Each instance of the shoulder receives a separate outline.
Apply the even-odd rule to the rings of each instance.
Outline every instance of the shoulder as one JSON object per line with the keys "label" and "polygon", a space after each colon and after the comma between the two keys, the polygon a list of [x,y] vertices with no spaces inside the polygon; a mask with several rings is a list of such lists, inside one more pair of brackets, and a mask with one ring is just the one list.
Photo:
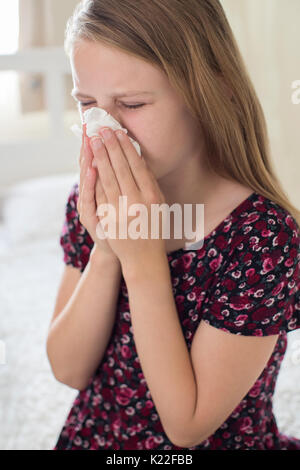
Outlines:
{"label": "shoulder", "polygon": [[64,251],[64,261],[68,264],[70,264],[83,270],[88,261],[90,252],[93,246],[93,241],[85,227],[80,223],[77,207],[77,203],[79,195],[79,185],[76,181],[72,186],[68,195],[65,210],[65,218],[60,238],[60,243]]}
{"label": "shoulder", "polygon": [[234,263],[237,279],[243,280],[250,289],[253,285],[264,285],[265,294],[277,284],[284,282],[284,284],[293,283],[299,289],[300,241],[300,231],[297,222],[288,211],[266,197],[257,194],[242,212],[237,215],[231,239],[229,252],[233,256],[228,256],[228,261]]}
{"label": "shoulder", "polygon": [[249,198],[233,216],[231,222],[230,238],[228,242],[232,249],[232,253],[236,247],[242,256],[244,256],[250,253],[256,257],[270,251],[275,255],[281,253],[286,254],[292,252],[292,255],[297,257],[297,252],[299,253],[300,230],[296,221],[288,211],[269,199],[259,194],[254,193],[253,197]]}
{"label": "shoulder", "polygon": [[79,215],[77,209],[77,204],[79,193],[78,184],[76,181],[72,186],[69,192],[66,203],[66,210],[65,208],[66,217],[67,221],[74,224],[79,222]]}
{"label": "shoulder", "polygon": [[259,335],[278,334],[281,329],[289,331],[300,327],[299,309],[300,265],[300,248],[299,227],[295,220],[290,213],[274,202],[258,194],[246,202],[227,222],[231,229],[227,231],[228,243],[223,251],[223,263],[218,271],[210,293],[204,316],[211,324],[239,334],[252,335]]}
{"label": "shoulder", "polygon": [[68,197],[68,203],[74,203],[76,204],[78,199],[79,193],[79,186],[78,182],[75,182],[71,187]]}

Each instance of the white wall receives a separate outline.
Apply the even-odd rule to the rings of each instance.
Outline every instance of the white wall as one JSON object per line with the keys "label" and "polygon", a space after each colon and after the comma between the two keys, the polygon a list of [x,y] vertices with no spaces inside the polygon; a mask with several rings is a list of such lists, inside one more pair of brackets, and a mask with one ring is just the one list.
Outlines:
{"label": "white wall", "polygon": [[300,78],[300,30],[299,26],[300,12],[300,0],[220,0],[234,32],[265,112],[270,136],[272,154],[279,177],[286,191],[295,205],[300,208],[300,187],[299,183],[300,175],[300,103],[297,105],[292,103],[292,83]]}

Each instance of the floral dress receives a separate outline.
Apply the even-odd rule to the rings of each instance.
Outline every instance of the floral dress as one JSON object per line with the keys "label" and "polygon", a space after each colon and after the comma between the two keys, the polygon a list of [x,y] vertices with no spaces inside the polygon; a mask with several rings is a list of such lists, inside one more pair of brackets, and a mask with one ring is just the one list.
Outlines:
{"label": "floral dress", "polygon": [[[254,191],[250,196],[239,205],[205,238],[201,249],[179,249],[168,254],[174,297],[184,337],[189,351],[199,323],[203,321],[228,333],[249,336],[279,335],[273,352],[260,376],[223,424],[207,439],[188,450],[239,450],[300,449],[300,439],[279,433],[272,407],[272,399],[278,374],[287,346],[287,333],[300,327],[300,243],[299,226],[291,215],[277,204]],[[142,371],[134,340],[126,284],[122,275],[115,322],[108,345],[103,357],[86,388],[78,393],[70,410],[53,450],[83,449],[92,450],[115,450],[154,449],[161,450],[182,449],[171,442],[165,433]],[[77,268],[83,273],[94,243],[87,231],[80,223],[76,206],[78,195],[78,182],[72,186],[66,206],[66,214],[60,239],[64,254],[64,262]]]}

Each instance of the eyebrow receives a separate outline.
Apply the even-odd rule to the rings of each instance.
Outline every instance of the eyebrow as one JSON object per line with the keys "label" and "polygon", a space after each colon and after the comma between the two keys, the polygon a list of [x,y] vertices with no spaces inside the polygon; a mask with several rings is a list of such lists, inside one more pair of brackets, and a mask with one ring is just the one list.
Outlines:
{"label": "eyebrow", "polygon": [[[135,91],[127,92],[123,92],[117,93],[114,95],[110,95],[110,97],[125,97],[142,95],[147,94],[153,94],[153,92],[147,91],[141,91],[133,90]],[[90,96],[79,92],[80,91],[72,90],[71,95],[74,99],[80,98],[95,99]]]}

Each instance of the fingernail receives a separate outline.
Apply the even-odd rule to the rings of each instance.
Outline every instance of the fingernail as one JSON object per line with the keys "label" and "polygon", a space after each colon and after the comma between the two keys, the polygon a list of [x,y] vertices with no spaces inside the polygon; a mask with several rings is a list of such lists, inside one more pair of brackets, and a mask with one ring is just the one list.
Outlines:
{"label": "fingernail", "polygon": [[103,145],[102,141],[100,137],[93,137],[91,140],[91,144],[93,149],[95,150],[99,150],[102,146]]}
{"label": "fingernail", "polygon": [[109,139],[112,135],[112,130],[109,128],[103,128],[105,129],[101,129],[101,134],[103,135],[104,139]]}

